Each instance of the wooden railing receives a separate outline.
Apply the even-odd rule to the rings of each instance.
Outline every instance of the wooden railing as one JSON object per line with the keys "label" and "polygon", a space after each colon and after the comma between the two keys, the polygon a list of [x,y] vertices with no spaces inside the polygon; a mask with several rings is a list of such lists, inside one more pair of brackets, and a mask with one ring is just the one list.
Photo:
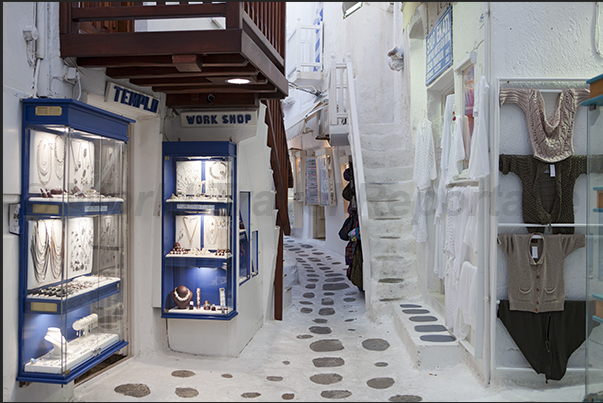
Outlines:
{"label": "wooden railing", "polygon": [[283,306],[283,265],[284,261],[283,248],[283,235],[290,235],[291,229],[288,214],[288,188],[293,187],[293,175],[289,157],[288,148],[283,117],[284,117],[280,100],[269,99],[264,101],[267,107],[266,116],[266,123],[268,127],[268,145],[271,149],[271,165],[273,172],[273,178],[276,191],[275,198],[275,202],[277,213],[277,220],[276,225],[280,227],[275,272],[275,306],[274,314],[276,320],[282,320]]}
{"label": "wooden railing", "polygon": [[216,18],[225,17],[226,29],[242,29],[259,43],[262,50],[273,55],[284,67],[286,26],[286,2],[207,2],[200,4],[191,4],[187,1],[169,5],[165,2],[143,5],[143,2],[60,2],[60,34],[134,32],[134,20],[188,18]]}

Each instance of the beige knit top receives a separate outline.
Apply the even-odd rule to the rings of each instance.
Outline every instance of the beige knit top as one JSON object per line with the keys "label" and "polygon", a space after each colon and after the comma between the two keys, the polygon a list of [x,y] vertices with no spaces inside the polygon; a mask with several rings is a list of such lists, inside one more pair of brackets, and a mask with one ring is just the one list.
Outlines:
{"label": "beige knit top", "polygon": [[546,117],[544,100],[540,90],[529,88],[514,89],[510,88],[500,89],[500,107],[506,102],[515,103],[523,110],[526,116],[529,134],[534,158],[547,162],[557,162],[563,160],[574,153],[573,144],[573,131],[576,112],[581,103],[590,97],[590,89],[583,88],[579,89],[573,88],[563,90],[557,98],[554,113],[550,122]]}

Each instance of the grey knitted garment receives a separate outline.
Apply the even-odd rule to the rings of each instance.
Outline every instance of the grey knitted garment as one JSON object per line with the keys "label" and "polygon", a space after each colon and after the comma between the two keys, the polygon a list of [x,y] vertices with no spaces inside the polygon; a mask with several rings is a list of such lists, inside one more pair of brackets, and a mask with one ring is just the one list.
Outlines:
{"label": "grey knitted garment", "polygon": [[565,298],[564,262],[566,257],[576,250],[585,246],[586,237],[582,234],[569,235],[565,234],[549,235],[541,235],[543,239],[532,239],[536,234],[498,234],[498,243],[506,255],[508,264],[508,297],[510,309],[538,313],[563,310]]}
{"label": "grey knitted garment", "polygon": [[529,88],[516,89],[506,88],[500,90],[499,102],[501,107],[505,102],[517,104],[524,112],[526,116],[529,134],[534,157],[546,162],[555,162],[563,160],[574,153],[573,144],[573,131],[576,111],[582,102],[590,98],[590,90],[585,88],[578,89],[574,88],[564,89],[557,98],[553,116],[550,122],[546,117],[544,100],[540,90]]}

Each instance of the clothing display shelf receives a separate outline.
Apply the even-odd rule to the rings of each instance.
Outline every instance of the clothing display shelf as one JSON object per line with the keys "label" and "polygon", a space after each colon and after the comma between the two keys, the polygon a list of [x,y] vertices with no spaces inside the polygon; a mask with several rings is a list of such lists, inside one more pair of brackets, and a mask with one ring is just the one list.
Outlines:
{"label": "clothing display shelf", "polygon": [[[603,175],[594,173],[588,175],[587,222],[587,282],[586,351],[585,396],[584,401],[603,401],[603,324],[603,272]],[[603,155],[603,95],[599,95],[581,103],[588,108],[588,131],[587,136],[589,161]]]}
{"label": "clothing display shelf", "polygon": [[125,174],[129,125],[134,121],[73,99],[31,99],[22,99],[21,202],[19,220],[20,247],[19,264],[18,381],[63,384],[69,383],[126,346],[123,283],[126,273],[125,227],[127,210],[127,178]]}
{"label": "clothing display shelf", "polygon": [[236,143],[221,141],[199,142],[191,141],[187,142],[163,142],[163,161],[162,278],[162,318],[229,320],[236,316],[236,294],[239,281],[238,266],[239,226],[238,201],[236,189]]}
{"label": "clothing display shelf", "polygon": [[[564,88],[588,88],[586,82],[588,78],[546,77],[500,77],[493,82],[493,89],[490,93],[491,101],[492,118],[490,125],[490,151],[492,156],[491,161],[491,195],[490,201],[492,211],[496,211],[502,201],[501,196],[506,190],[501,189],[499,166],[499,157],[502,146],[508,145],[513,139],[508,135],[501,137],[501,108],[517,108],[516,113],[522,114],[521,110],[517,105],[505,103],[500,107],[500,96],[501,88],[531,88],[538,89],[546,98],[561,93]],[[536,373],[532,367],[523,367],[517,364],[517,360],[505,360],[496,352],[500,350],[500,341],[495,339],[502,333],[496,329],[503,324],[496,318],[500,300],[498,293],[499,287],[498,283],[500,266],[497,238],[499,232],[515,232],[515,229],[525,229],[533,227],[542,227],[546,229],[545,233],[551,232],[554,227],[571,227],[583,232],[589,224],[584,222],[564,223],[538,224],[524,223],[522,219],[510,222],[500,222],[500,213],[489,215],[490,240],[489,265],[491,271],[489,275],[490,297],[485,298],[490,301],[490,342],[490,367],[491,372],[505,373],[511,378],[518,376],[529,376]],[[579,373],[585,369],[569,367],[566,372]],[[527,150],[521,154],[529,154],[532,152]],[[524,142],[529,145],[529,138]],[[510,122],[504,121],[505,126]]]}

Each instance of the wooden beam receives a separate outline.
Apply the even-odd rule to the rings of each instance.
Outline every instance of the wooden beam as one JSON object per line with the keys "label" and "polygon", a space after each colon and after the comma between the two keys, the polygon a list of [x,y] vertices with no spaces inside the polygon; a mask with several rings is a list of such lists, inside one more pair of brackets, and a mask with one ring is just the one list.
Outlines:
{"label": "wooden beam", "polygon": [[267,56],[255,43],[247,34],[243,32],[242,37],[242,54],[273,84],[277,87],[280,92],[286,97],[288,94],[288,82],[283,71],[284,71],[284,65],[282,71],[279,66],[278,69]]}
{"label": "wooden beam", "polygon": [[206,86],[201,85],[191,86],[152,86],[152,90],[155,92],[162,92],[168,94],[176,94],[209,93],[229,93],[233,94],[256,93],[274,93],[278,90],[271,85],[266,86],[252,85],[234,85],[230,84],[221,86],[214,84]]}
{"label": "wooden beam", "polygon": [[[160,77],[136,79],[130,79],[130,83],[142,86],[208,86],[215,86],[226,85],[231,86],[234,84],[228,84],[224,81],[228,76],[221,77],[222,82],[216,82],[211,80],[218,76],[215,76],[199,76],[193,77]],[[256,80],[256,84],[268,84],[268,80]],[[233,76],[243,76],[242,74],[233,74]],[[254,78],[253,76],[246,76]]]}
{"label": "wooden beam", "polygon": [[179,72],[201,72],[202,68],[201,57],[198,55],[192,54],[190,55],[173,55],[172,60],[174,65]]}
{"label": "wooden beam", "polygon": [[140,20],[182,18],[199,18],[226,17],[226,3],[207,3],[206,4],[184,5],[144,6],[131,6],[80,8],[74,8],[71,13],[71,19],[74,21],[100,21],[111,20],[115,21],[126,20]]}
{"label": "wooden beam", "polygon": [[251,108],[259,108],[259,101],[256,94],[227,94],[227,93],[215,95],[215,99],[213,103],[207,102],[207,97],[211,92],[206,93],[192,94],[166,94],[166,105],[173,108],[190,108],[220,108],[224,109]]}
{"label": "wooden beam", "polygon": [[[172,55],[157,55],[155,56],[129,56],[107,57],[77,57],[77,64],[81,67],[141,67],[145,66],[164,67],[169,67],[173,66],[172,59]],[[201,58],[202,67],[244,67],[249,63],[239,54],[213,54],[209,55],[196,55]]]}
{"label": "wooden beam", "polygon": [[106,68],[106,75],[116,79],[143,78],[161,78],[200,77],[224,76],[241,75],[253,75],[257,74],[256,67],[249,65],[244,67],[233,69],[229,69],[214,67],[209,67],[205,68],[200,72],[180,72],[174,67],[132,67]]}
{"label": "wooden beam", "polygon": [[141,56],[170,55],[177,54],[208,54],[212,53],[221,54],[241,53],[241,30],[224,30],[184,31],[118,33],[104,34],[72,34],[60,35],[60,43],[61,57],[86,57]]}
{"label": "wooden beam", "polygon": [[276,263],[275,267],[274,294],[274,312],[275,320],[283,320],[283,290],[284,286],[283,281],[283,272],[284,258],[283,251],[284,247],[283,230],[279,228],[279,236],[277,250]]}

